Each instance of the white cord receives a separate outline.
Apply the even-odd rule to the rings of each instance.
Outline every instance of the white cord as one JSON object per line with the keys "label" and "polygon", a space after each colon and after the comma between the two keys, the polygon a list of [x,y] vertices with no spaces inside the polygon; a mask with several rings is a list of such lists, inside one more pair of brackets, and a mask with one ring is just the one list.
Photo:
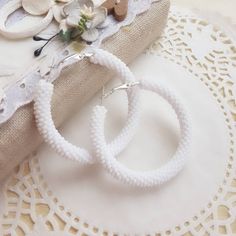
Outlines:
{"label": "white cord", "polygon": [[184,107],[178,97],[174,92],[158,83],[153,81],[141,80],[139,86],[143,89],[152,91],[157,93],[169,102],[175,111],[177,115],[180,124],[181,134],[181,138],[177,150],[172,159],[163,166],[156,170],[148,171],[135,171],[128,168],[123,165],[117,161],[114,157],[114,155],[109,148],[106,143],[104,133],[104,124],[106,115],[106,111],[105,107],[101,106],[97,106],[94,108],[91,123],[91,137],[95,153],[97,157],[100,161],[103,166],[112,176],[121,181],[128,184],[140,187],[149,187],[158,186],[168,181],[174,177],[182,170],[189,155],[190,144],[191,138],[191,134],[190,119]]}
{"label": "white cord", "polygon": [[[60,155],[69,159],[78,161],[83,164],[90,164],[96,162],[95,158],[87,150],[77,147],[66,140],[60,134],[56,128],[51,116],[51,99],[53,92],[53,84],[44,80],[41,80],[38,85],[34,100],[34,112],[37,126],[40,133],[43,137],[46,143],[47,143]],[[108,146],[110,152],[117,156],[128,144],[132,138],[137,127],[139,115],[139,88],[134,87],[127,90],[129,105],[127,121],[120,133]],[[116,57],[110,53],[101,49],[97,49],[93,48],[91,56],[89,58],[92,63],[107,67],[107,68],[115,71],[124,83],[131,82],[135,82],[135,79],[132,73],[124,63]],[[75,63],[82,59],[82,58],[75,56],[70,58]],[[60,65],[57,70],[61,70],[62,66]],[[68,64],[69,57],[66,62]],[[53,73],[58,74],[54,71]]]}

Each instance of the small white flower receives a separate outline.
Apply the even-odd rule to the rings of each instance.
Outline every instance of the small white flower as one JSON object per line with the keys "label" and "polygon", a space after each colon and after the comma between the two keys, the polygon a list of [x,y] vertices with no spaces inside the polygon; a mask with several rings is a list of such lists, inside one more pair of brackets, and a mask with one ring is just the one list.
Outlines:
{"label": "small white flower", "polygon": [[59,29],[63,31],[67,31],[68,29],[68,25],[66,19],[62,19],[64,20],[61,20],[59,27]]}
{"label": "small white flower", "polygon": [[89,19],[92,19],[93,18],[95,14],[92,8],[93,7],[88,7],[85,5],[84,5],[80,12],[81,12],[81,14],[85,16]]}
{"label": "small white flower", "polygon": [[[102,7],[94,8],[94,6],[93,1],[89,0],[74,0],[66,4],[62,9],[62,14],[65,18],[66,19],[67,29],[73,28],[77,28],[76,27],[82,31],[81,35],[80,35],[82,39],[88,42],[93,42],[98,38],[99,34],[99,32],[97,28],[102,28],[102,26],[106,27],[108,25],[104,24],[107,16],[107,11],[106,9]],[[63,21],[63,26],[59,27],[61,28],[65,28],[64,22]]]}
{"label": "small white flower", "polygon": [[47,13],[50,9],[52,4],[51,0],[42,0],[38,1],[32,0],[22,0],[22,6],[24,10],[28,13],[32,15],[42,15]]}
{"label": "small white flower", "polygon": [[71,1],[72,0],[22,0],[22,6],[26,12],[32,15],[41,15],[46,14],[51,10],[52,10],[54,18],[59,24],[63,17],[61,13],[61,10],[63,6]]}

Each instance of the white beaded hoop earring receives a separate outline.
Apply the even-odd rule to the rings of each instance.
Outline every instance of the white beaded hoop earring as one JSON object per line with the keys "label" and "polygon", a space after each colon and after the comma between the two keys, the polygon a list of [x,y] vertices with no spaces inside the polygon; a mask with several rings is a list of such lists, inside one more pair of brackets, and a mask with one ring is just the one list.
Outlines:
{"label": "white beaded hoop earring", "polygon": [[[97,161],[87,150],[78,147],[65,140],[60,134],[56,128],[52,119],[51,110],[51,104],[50,104],[53,91],[53,84],[41,79],[36,90],[34,101],[34,113],[37,126],[40,133],[46,142],[60,155],[69,159],[78,161],[83,164],[91,164]],[[76,54],[66,58],[64,61],[66,65],[70,65],[88,57],[92,63],[107,67],[107,68],[115,71],[120,77],[123,83],[134,84],[136,83],[133,73],[129,69],[122,61],[110,53],[101,49],[92,48],[91,52],[80,55]],[[133,136],[137,126],[139,115],[138,103],[139,101],[139,89],[133,87],[127,90],[128,99],[129,105],[127,121],[120,133],[108,146],[111,153],[118,154],[127,146]],[[56,70],[52,72],[54,76],[58,76],[63,67],[63,62],[60,62],[60,64]]]}
{"label": "white beaded hoop earring", "polygon": [[177,175],[181,171],[184,166],[188,156],[190,147],[191,135],[191,130],[190,119],[184,107],[178,97],[174,92],[158,83],[154,81],[149,81],[143,80],[139,82],[139,87],[143,89],[152,91],[158,94],[168,101],[176,112],[178,120],[180,124],[181,134],[179,145],[172,159],[163,166],[156,170],[148,171],[135,171],[128,168],[121,164],[118,160],[114,158],[114,154],[110,152],[105,140],[104,131],[104,123],[106,115],[106,111],[105,107],[101,106],[97,106],[94,108],[91,123],[91,137],[94,149],[97,157],[100,161],[102,165],[112,176],[121,181],[127,184],[140,187],[149,187],[158,186],[168,181]]}

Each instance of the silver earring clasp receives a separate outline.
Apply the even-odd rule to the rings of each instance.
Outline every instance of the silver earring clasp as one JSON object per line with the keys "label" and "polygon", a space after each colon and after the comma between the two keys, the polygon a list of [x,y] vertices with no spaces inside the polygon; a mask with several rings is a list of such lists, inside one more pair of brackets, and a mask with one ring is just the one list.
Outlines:
{"label": "silver earring clasp", "polygon": [[75,59],[79,61],[85,59],[85,58],[89,58],[93,56],[95,54],[92,52],[85,52],[78,54],[76,53],[68,56],[64,58],[60,61],[58,62],[57,66],[58,66],[63,63],[66,63],[68,60]]}
{"label": "silver earring clasp", "polygon": [[109,91],[106,94],[105,90],[105,86],[104,85],[102,89],[101,104],[103,104],[104,99],[105,99],[117,91],[123,90],[127,90],[131,88],[140,84],[140,82],[138,81],[134,81],[136,82],[131,82],[125,83],[113,88]]}
{"label": "silver earring clasp", "polygon": [[67,67],[68,65],[73,64],[73,59],[76,63],[76,61],[80,61],[86,58],[89,58],[93,56],[94,54],[95,53],[91,52],[86,51],[79,54],[77,53],[72,54],[62,59],[56,63],[52,66],[50,68],[50,72],[49,70],[45,77],[47,78],[51,76],[51,74],[55,73],[56,71],[56,74],[59,74],[62,69]]}

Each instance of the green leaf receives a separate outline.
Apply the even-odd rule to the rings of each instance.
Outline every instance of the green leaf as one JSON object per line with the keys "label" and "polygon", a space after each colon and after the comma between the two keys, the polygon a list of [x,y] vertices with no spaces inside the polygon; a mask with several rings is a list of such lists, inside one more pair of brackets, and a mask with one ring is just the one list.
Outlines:
{"label": "green leaf", "polygon": [[69,42],[71,39],[71,30],[69,29],[65,31],[61,30],[59,33],[59,37],[64,41]]}

